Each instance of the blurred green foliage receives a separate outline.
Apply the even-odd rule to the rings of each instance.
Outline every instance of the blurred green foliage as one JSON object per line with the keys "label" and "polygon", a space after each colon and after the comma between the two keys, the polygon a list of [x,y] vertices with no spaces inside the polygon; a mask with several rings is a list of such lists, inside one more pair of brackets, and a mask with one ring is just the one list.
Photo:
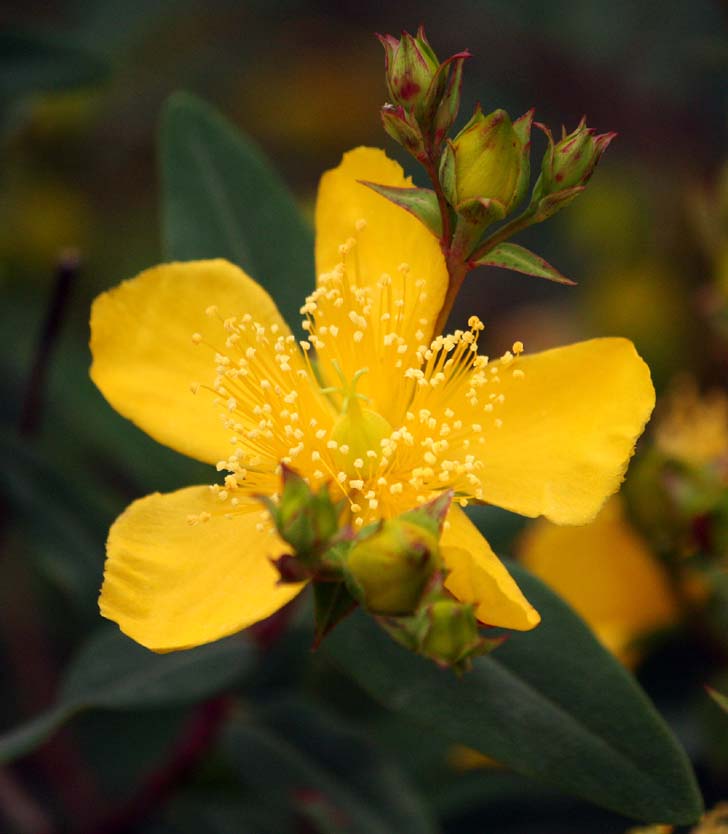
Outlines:
{"label": "blurred green foliage", "polygon": [[[357,619],[346,623],[326,651],[312,656],[304,611],[284,613],[276,641],[264,630],[180,655],[152,656],[100,622],[96,607],[107,527],[128,502],[144,493],[208,481],[208,470],[157,445],[113,412],[88,380],[87,313],[93,295],[165,257],[228,256],[247,267],[275,295],[291,322],[313,278],[311,236],[287,189],[308,209],[319,174],[353,144],[386,144],[376,119],[383,91],[380,48],[371,35],[424,21],[439,51],[473,50],[467,95],[518,113],[536,104],[541,120],[573,124],[584,111],[599,129],[621,134],[580,206],[525,240],[582,285],[574,290],[484,269],[467,283],[452,320],[475,313],[488,322],[487,339],[496,352],[522,337],[530,350],[586,336],[616,333],[632,337],[662,383],[686,369],[704,384],[725,383],[726,341],[704,330],[704,300],[717,266],[696,232],[689,196],[695,184],[713,180],[725,150],[725,10],[709,0],[671,6],[648,2],[461,2],[387,8],[280,0],[275,3],[87,0],[48,7],[9,3],[11,27],[0,33],[0,244],[2,424],[0,626],[2,736],[0,759],[35,750],[0,776],[0,827],[12,833],[110,831],[155,834],[334,831],[491,832],[495,834],[617,834],[629,823],[508,771],[488,769],[457,773],[446,758],[453,738],[464,738],[479,702],[449,713],[446,722],[391,688],[399,650],[361,637]],[[628,719],[650,712],[613,661],[574,650],[594,640],[568,611],[571,638],[562,640],[546,623],[535,644],[514,641],[501,658],[542,651],[541,662],[579,684],[555,710],[565,725],[554,747],[584,734],[605,756],[583,780],[598,780],[623,750],[635,772],[635,798],[617,778],[609,805],[642,817],[674,800],[674,818],[688,819],[696,808],[683,762],[670,737],[655,729],[664,746],[659,785],[650,793],[649,741],[626,729]],[[711,702],[708,721],[701,686],[720,664],[710,653],[678,638],[651,657],[641,679],[690,751],[708,801],[728,796],[728,766],[714,722],[726,718]],[[69,293],[31,432],[18,430],[61,250],[79,246],[82,266]],[[508,554],[521,520],[490,507],[473,511],[497,551]],[[210,108],[189,95],[170,99],[163,120],[161,178],[156,174],[155,139],[163,102],[180,87],[212,101],[253,139],[244,140]],[[548,765],[505,733],[500,750],[513,766],[532,774]],[[516,685],[489,705],[512,722],[526,719]],[[610,712],[591,707],[607,677],[619,678]],[[551,784],[574,789],[575,773],[542,773]],[[453,684],[432,671],[431,701]],[[260,142],[283,174],[284,185],[252,143]],[[257,216],[250,211],[249,194],[270,200]],[[40,749],[37,744],[73,716],[72,725]],[[365,691],[381,687],[387,691],[385,710]],[[194,149],[199,130],[205,133],[202,164]],[[373,656],[352,650],[353,633]]]}

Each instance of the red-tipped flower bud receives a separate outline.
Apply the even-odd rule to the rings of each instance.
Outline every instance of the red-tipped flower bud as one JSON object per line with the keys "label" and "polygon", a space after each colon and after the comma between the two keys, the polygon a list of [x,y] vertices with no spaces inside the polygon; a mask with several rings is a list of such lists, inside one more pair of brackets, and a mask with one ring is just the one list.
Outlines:
{"label": "red-tipped flower bud", "polygon": [[403,107],[389,104],[385,104],[380,111],[384,129],[390,136],[416,158],[420,160],[426,158],[424,142],[420,129],[414,118],[407,113]]}
{"label": "red-tipped flower bud", "polygon": [[378,36],[385,50],[385,63],[387,90],[392,102],[419,114],[424,106],[431,83],[439,71],[440,63],[429,44],[422,26],[414,37],[405,31],[399,40],[390,35]]}
{"label": "red-tipped flower bud", "polygon": [[455,119],[459,110],[463,62],[470,54],[466,51],[458,53],[441,63],[433,51],[423,30],[420,26],[415,37],[404,31],[400,40],[390,35],[378,36],[385,50],[386,85],[389,101],[381,110],[385,131],[417,158],[421,160],[426,159],[426,148],[439,149]]}
{"label": "red-tipped flower bud", "polygon": [[586,126],[584,117],[577,128],[567,136],[564,129],[561,141],[555,144],[550,130],[543,125],[539,125],[546,135],[549,145],[542,162],[542,185],[544,194],[549,194],[578,186],[584,186],[591,176],[601,156],[614,138],[617,133],[596,134],[595,130]]}

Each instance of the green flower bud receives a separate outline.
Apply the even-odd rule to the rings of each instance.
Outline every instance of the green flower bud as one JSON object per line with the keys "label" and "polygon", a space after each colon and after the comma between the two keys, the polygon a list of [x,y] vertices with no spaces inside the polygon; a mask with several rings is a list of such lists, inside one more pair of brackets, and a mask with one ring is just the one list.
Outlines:
{"label": "green flower bud", "polygon": [[426,159],[424,141],[418,124],[402,107],[389,104],[385,104],[381,109],[380,113],[384,130],[397,142],[418,160]]}
{"label": "green flower bud", "polygon": [[388,134],[420,161],[426,160],[429,154],[437,153],[458,113],[463,63],[470,56],[467,51],[459,52],[441,63],[433,51],[421,26],[414,37],[404,31],[400,40],[390,35],[377,35],[385,50],[386,85],[389,101],[381,110],[383,125]]}
{"label": "green flower bud", "polygon": [[426,101],[428,91],[440,68],[440,63],[429,44],[422,26],[414,37],[405,31],[399,41],[391,35],[378,36],[385,50],[385,65],[387,89],[392,102],[402,106],[406,110],[421,113]]}
{"label": "green flower bud", "polygon": [[524,151],[524,142],[505,111],[497,110],[486,117],[478,105],[472,118],[449,145],[449,151],[443,155],[441,178],[446,195],[454,207],[476,203],[493,203],[502,207],[503,214],[507,214],[515,204],[522,190],[522,173],[527,161]]}
{"label": "green flower bud", "polygon": [[384,521],[370,534],[355,543],[348,555],[345,571],[352,594],[372,613],[384,615],[404,615],[413,612],[419,603],[429,580],[439,563],[439,547],[437,531],[412,521],[398,518]]}
{"label": "green flower bud", "polygon": [[613,132],[599,135],[592,129],[587,127],[584,118],[577,127],[569,136],[563,131],[562,139],[555,144],[550,130],[543,125],[539,125],[546,135],[549,145],[542,162],[542,188],[545,195],[579,186],[584,186],[591,176],[601,156],[617,134]]}
{"label": "green flower bud", "polygon": [[[304,479],[290,468],[283,466],[282,471],[283,488],[277,504],[264,496],[261,499],[270,512],[279,534],[293,548],[295,557],[306,558],[324,549],[329,541],[338,531],[340,508],[332,501],[327,488],[323,487],[318,493],[314,493]],[[284,581],[296,581],[288,576],[291,572],[291,565],[286,564],[285,569],[280,571]],[[288,557],[286,563],[293,557]]]}
{"label": "green flower bud", "polygon": [[481,643],[474,611],[474,606],[461,603],[454,600],[443,599],[432,603],[427,609],[428,627],[421,641],[420,653],[430,658],[439,664],[445,666],[457,665],[470,656],[479,648]]}
{"label": "green flower bud", "polygon": [[448,75],[446,85],[437,105],[433,122],[433,137],[435,146],[439,147],[445,138],[456,119],[460,105],[463,67],[464,62],[470,55],[466,51],[454,56],[445,63],[453,66],[445,68]]}

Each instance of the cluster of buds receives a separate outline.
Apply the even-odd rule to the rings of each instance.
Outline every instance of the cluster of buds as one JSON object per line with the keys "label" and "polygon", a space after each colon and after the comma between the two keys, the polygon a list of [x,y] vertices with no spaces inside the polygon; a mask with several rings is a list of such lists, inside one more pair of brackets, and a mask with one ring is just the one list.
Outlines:
{"label": "cluster of buds", "polygon": [[480,636],[473,606],[455,600],[444,588],[446,570],[441,557],[439,540],[452,497],[451,493],[445,493],[428,504],[391,519],[382,520],[356,533],[341,520],[343,506],[333,502],[326,487],[314,493],[300,475],[285,467],[282,472],[283,486],[278,502],[262,497],[280,536],[292,549],[274,561],[282,583],[313,582],[316,625],[315,644],[357,605],[376,618],[385,630],[402,645],[442,666],[460,672],[469,668],[474,657],[491,651],[500,642]]}
{"label": "cluster of buds", "polygon": [[453,124],[459,110],[463,63],[469,56],[467,50],[456,54],[440,63],[425,36],[422,26],[414,37],[404,31],[400,40],[390,35],[378,36],[385,50],[386,84],[389,101],[382,107],[381,114],[384,130],[419,160],[425,161],[438,150]]}
{"label": "cluster of buds", "polygon": [[385,49],[386,88],[389,101],[381,110],[385,131],[424,166],[435,188],[393,188],[374,183],[365,183],[418,218],[439,239],[456,290],[466,273],[479,265],[493,265],[560,282],[573,284],[544,260],[520,246],[504,243],[515,233],[532,224],[542,222],[573,201],[583,191],[598,162],[616,133],[597,134],[583,119],[574,131],[555,141],[549,129],[539,124],[549,142],[541,163],[541,171],[524,212],[485,238],[485,230],[493,223],[506,220],[526,196],[530,180],[533,109],[514,121],[500,108],[486,115],[479,104],[470,120],[453,139],[447,138],[458,114],[464,62],[470,53],[463,51],[440,63],[421,28],[414,37],[405,31],[399,39],[390,35],[378,36]]}

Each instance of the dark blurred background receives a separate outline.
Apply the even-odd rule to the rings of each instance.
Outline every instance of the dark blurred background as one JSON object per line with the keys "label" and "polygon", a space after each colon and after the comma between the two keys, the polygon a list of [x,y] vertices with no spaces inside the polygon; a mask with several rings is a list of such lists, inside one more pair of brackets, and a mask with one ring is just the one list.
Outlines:
{"label": "dark blurred background", "polygon": [[[586,194],[554,220],[519,237],[580,284],[572,289],[497,270],[480,270],[467,281],[452,321],[476,312],[485,320],[488,349],[500,352],[519,337],[531,350],[601,334],[630,336],[650,364],[658,389],[684,369],[706,384],[724,381],[728,363],[724,341],[706,331],[704,322],[720,279],[714,226],[718,179],[725,163],[728,119],[728,8],[717,0],[550,0],[460,0],[387,3],[233,0],[84,0],[64,3],[5,0],[0,11],[3,29],[36,33],[80,48],[100,65],[87,83],[64,83],[60,75],[23,75],[21,56],[0,56],[0,290],[1,376],[0,407],[8,464],[0,578],[0,712],[5,729],[49,704],[62,670],[81,639],[98,625],[96,598],[107,526],[128,501],[147,492],[210,480],[205,469],[159,447],[110,410],[88,379],[87,314],[94,295],[161,259],[156,146],[159,113],[168,94],[184,88],[208,100],[261,145],[311,216],[318,177],[359,143],[382,146],[420,177],[380,128],[378,110],[384,100],[383,53],[373,33],[412,31],[422,22],[439,58],[469,48],[460,123],[464,123],[478,100],[486,112],[503,106],[514,118],[535,105],[537,121],[572,130],[583,114],[599,132],[618,131]],[[141,778],[172,743],[188,714],[169,712],[87,716],[20,771],[72,831],[69,815],[88,821],[132,797]],[[524,790],[523,785],[494,783],[489,800],[479,781],[467,814],[457,796],[468,794],[465,782],[436,799],[446,831],[555,834],[623,831],[627,823]],[[57,304],[45,378],[32,375],[54,291]],[[79,258],[80,268],[71,285],[59,288],[59,263]],[[188,831],[182,823],[155,822],[153,827],[78,830]],[[19,784],[0,775],[0,808]],[[13,817],[2,830],[29,832]],[[208,823],[197,831],[243,831]],[[488,825],[477,812],[480,802],[489,807]],[[545,145],[536,134],[534,166]],[[23,427],[23,447],[12,439],[19,424]]]}

